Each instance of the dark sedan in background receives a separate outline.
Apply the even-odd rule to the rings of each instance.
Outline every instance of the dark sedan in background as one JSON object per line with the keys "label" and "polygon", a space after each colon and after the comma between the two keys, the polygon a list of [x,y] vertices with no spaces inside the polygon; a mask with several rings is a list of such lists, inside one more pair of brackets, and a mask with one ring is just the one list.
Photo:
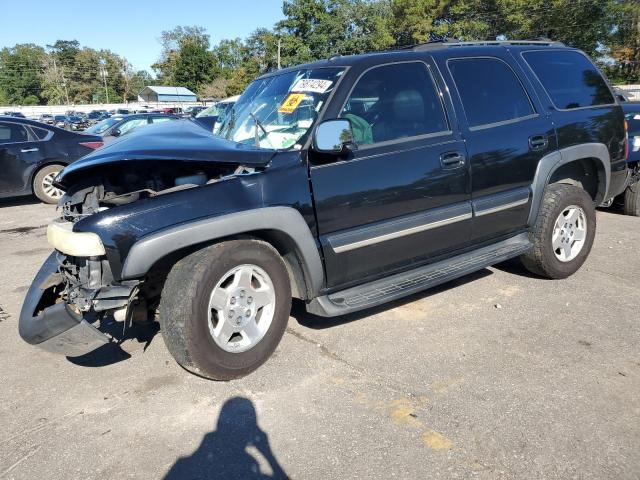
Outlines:
{"label": "dark sedan in background", "polygon": [[103,145],[102,137],[82,134],[69,131],[35,121],[14,117],[0,116],[0,198],[33,194],[45,203],[56,203],[62,192],[53,186],[53,181],[59,172],[67,165]]}
{"label": "dark sedan in background", "polygon": [[125,134],[132,130],[141,126],[169,121],[177,120],[182,118],[176,115],[166,114],[142,113],[144,114],[115,115],[96,124],[84,131],[88,134],[100,135],[106,143],[116,138]]}

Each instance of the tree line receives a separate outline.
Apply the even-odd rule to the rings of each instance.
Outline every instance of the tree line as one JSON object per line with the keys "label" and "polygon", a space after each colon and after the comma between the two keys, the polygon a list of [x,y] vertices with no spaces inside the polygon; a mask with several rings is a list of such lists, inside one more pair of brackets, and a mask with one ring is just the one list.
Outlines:
{"label": "tree line", "polygon": [[186,87],[204,97],[221,98],[242,92],[248,83],[261,74],[275,69],[337,55],[346,55],[390,49],[436,40],[552,39],[583,50],[596,59],[614,83],[632,83],[640,81],[640,3],[635,0],[283,0],[283,19],[270,28],[257,29],[246,39],[225,39],[212,46],[206,28],[198,26],[181,26],[161,33],[161,56],[152,67],[157,77],[154,81],[147,71],[134,71],[126,59],[108,51],[81,47],[78,41],[60,40],[46,47],[24,44],[0,50],[0,104],[49,104],[105,102],[108,96],[110,102],[133,101],[144,86],[151,83]]}

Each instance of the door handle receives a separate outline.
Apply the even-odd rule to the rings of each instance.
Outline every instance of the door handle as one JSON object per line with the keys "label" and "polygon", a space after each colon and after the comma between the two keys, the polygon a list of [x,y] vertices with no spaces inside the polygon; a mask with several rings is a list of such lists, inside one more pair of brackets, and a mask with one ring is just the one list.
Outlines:
{"label": "door handle", "polygon": [[529,146],[531,150],[543,150],[547,148],[548,144],[548,139],[546,135],[535,135],[530,137],[529,138]]}
{"label": "door handle", "polygon": [[449,152],[441,155],[440,158],[443,168],[447,168],[449,169],[462,167],[465,163],[465,156],[458,152]]}
{"label": "door handle", "polygon": [[35,152],[39,151],[39,148],[28,148],[26,149],[21,149],[20,151],[23,153]]}

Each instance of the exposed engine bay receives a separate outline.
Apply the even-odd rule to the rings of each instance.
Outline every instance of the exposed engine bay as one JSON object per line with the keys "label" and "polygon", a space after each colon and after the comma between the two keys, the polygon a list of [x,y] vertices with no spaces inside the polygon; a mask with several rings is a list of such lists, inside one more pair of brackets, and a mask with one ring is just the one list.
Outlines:
{"label": "exposed engine bay", "polygon": [[114,169],[114,174],[109,174],[108,170],[101,170],[99,177],[89,177],[75,185],[61,198],[62,219],[75,222],[85,217],[106,209],[131,203],[138,200],[218,182],[227,178],[254,173],[257,168],[240,165],[218,165],[177,162],[168,166],[160,161],[160,165],[146,162],[133,162],[125,168]]}

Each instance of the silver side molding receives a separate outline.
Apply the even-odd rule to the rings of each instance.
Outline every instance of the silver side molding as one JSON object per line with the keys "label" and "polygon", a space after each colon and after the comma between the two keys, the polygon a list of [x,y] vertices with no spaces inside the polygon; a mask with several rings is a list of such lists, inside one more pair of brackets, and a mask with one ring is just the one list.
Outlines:
{"label": "silver side molding", "polygon": [[420,232],[448,225],[461,221],[467,220],[472,218],[472,212],[467,213],[440,220],[430,222],[393,232],[373,237],[347,244],[338,246],[332,246],[335,253],[341,253],[368,246],[390,240],[414,234]]}
{"label": "silver side molding", "polygon": [[529,203],[529,196],[528,197],[501,205],[498,205],[494,207],[478,211],[475,212],[475,216],[479,217],[495,213],[517,207]]}

